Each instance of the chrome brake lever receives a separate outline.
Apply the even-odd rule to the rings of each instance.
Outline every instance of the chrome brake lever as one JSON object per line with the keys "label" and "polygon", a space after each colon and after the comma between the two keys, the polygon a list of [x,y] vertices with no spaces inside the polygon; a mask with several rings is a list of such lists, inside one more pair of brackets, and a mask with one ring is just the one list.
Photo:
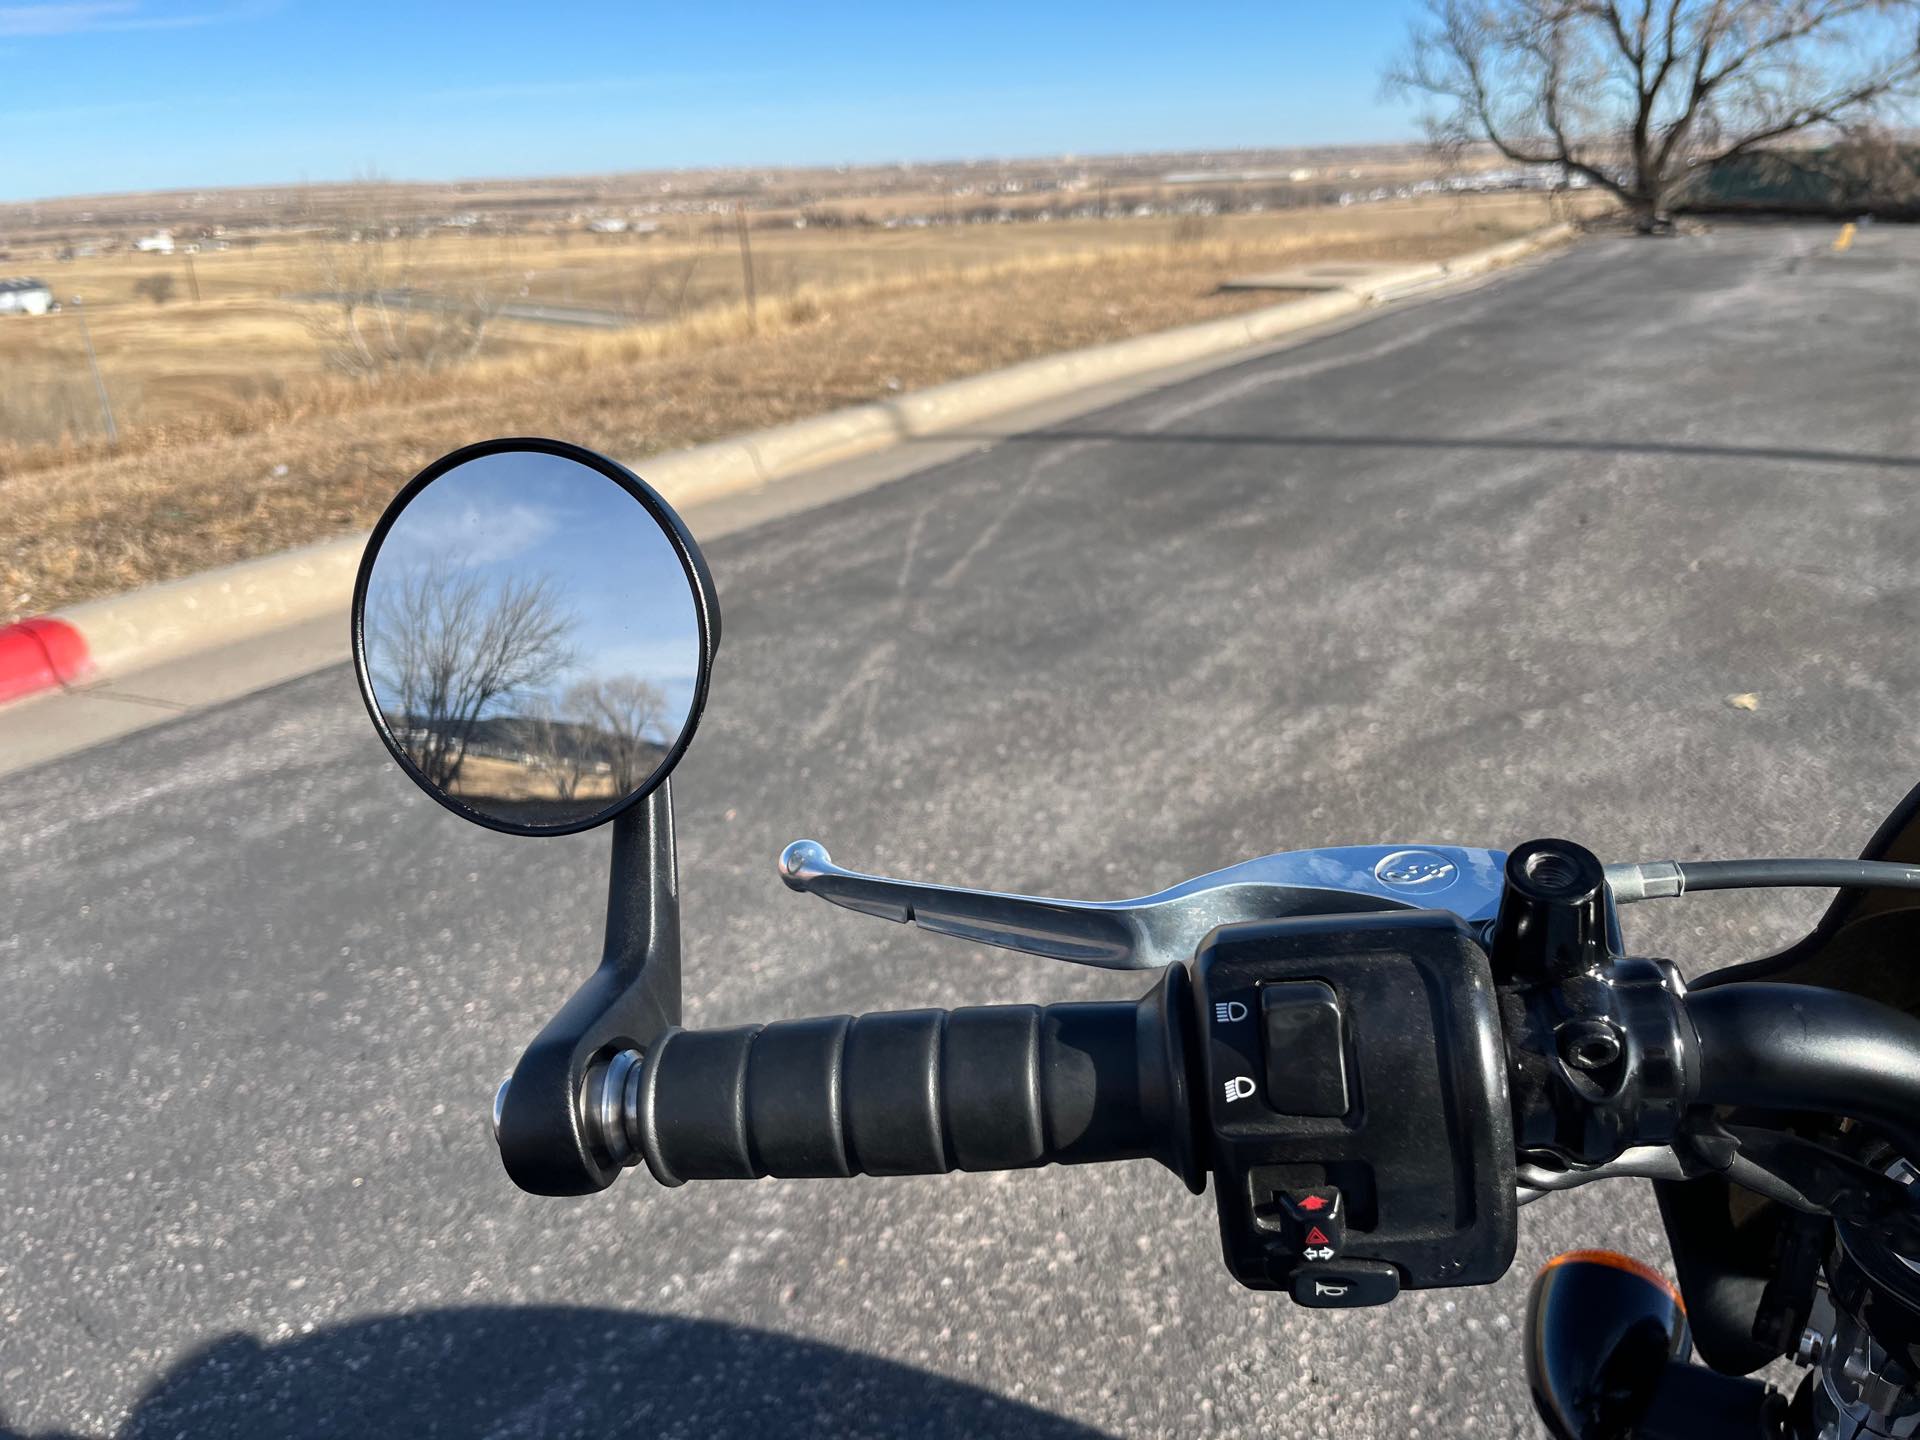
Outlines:
{"label": "chrome brake lever", "polygon": [[1238,921],[1397,908],[1450,910],[1471,924],[1492,920],[1498,907],[1505,853],[1451,846],[1360,846],[1280,853],[1245,862],[1144,897],[1112,902],[1085,902],[913,883],[849,871],[834,864],[823,845],[802,839],[787,846],[778,861],[782,878],[791,889],[819,896],[845,908],[967,940],[1059,960],[1116,970],[1155,969],[1190,958],[1213,928]]}

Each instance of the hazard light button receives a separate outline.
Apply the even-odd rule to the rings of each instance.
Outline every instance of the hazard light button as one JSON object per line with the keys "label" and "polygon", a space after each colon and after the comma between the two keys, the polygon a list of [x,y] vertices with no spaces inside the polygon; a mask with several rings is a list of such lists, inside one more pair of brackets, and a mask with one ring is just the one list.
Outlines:
{"label": "hazard light button", "polygon": [[1307,1261],[1326,1261],[1335,1258],[1344,1246],[1345,1234],[1341,1192],[1337,1188],[1325,1187],[1275,1194],[1277,1205],[1290,1222],[1289,1230],[1298,1258]]}
{"label": "hazard light button", "polygon": [[1340,1205],[1340,1192],[1330,1185],[1316,1190],[1279,1190],[1272,1199],[1286,1219],[1286,1240],[1294,1253],[1294,1260],[1331,1261],[1346,1245],[1346,1218]]}

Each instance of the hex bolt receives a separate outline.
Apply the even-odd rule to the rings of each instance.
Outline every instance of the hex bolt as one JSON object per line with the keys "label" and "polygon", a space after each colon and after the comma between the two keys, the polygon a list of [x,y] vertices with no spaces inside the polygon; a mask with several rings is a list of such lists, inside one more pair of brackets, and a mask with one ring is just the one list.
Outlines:
{"label": "hex bolt", "polygon": [[1605,1069],[1620,1057],[1622,1047],[1618,1034],[1609,1023],[1597,1020],[1570,1021],[1557,1031],[1559,1054],[1568,1065],[1578,1070],[1589,1072]]}

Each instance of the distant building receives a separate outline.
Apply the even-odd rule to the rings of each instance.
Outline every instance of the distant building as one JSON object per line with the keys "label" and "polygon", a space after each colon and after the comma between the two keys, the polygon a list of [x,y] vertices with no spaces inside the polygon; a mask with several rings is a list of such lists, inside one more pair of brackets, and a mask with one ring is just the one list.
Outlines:
{"label": "distant building", "polygon": [[53,307],[53,293],[51,287],[41,280],[24,277],[0,277],[0,315],[9,314],[44,315]]}
{"label": "distant building", "polygon": [[135,251],[171,255],[174,251],[174,239],[168,230],[157,230],[151,234],[137,238],[134,242]]}

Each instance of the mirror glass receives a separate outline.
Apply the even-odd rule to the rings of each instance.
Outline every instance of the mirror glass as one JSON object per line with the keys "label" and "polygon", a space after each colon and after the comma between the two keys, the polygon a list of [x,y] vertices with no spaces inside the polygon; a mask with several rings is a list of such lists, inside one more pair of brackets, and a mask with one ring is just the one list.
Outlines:
{"label": "mirror glass", "polygon": [[652,787],[694,716],[704,656],[694,584],[669,534],[636,494],[610,475],[572,458],[538,451],[498,451],[456,465],[417,490],[393,519],[370,565],[360,619],[367,681],[392,743],[407,756],[429,787],[505,827],[523,831],[574,829]]}

